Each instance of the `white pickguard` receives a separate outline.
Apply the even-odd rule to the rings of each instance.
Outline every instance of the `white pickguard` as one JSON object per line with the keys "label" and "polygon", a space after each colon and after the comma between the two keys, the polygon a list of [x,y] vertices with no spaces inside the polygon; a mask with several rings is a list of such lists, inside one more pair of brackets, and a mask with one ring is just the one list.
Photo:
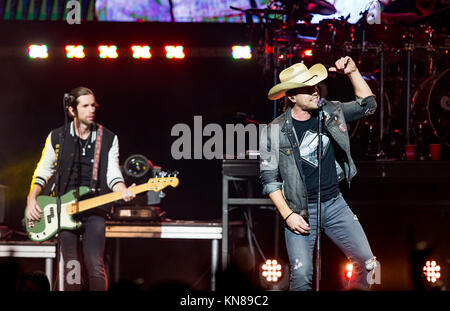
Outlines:
{"label": "white pickguard", "polygon": [[[57,208],[56,204],[49,204],[44,207],[43,211],[45,222],[45,230],[40,233],[30,233],[30,238],[37,241],[46,240],[57,232],[58,228],[57,219]],[[71,230],[76,229],[79,225],[79,223],[73,220],[72,216],[68,215],[66,211],[66,206],[75,203],[75,200],[62,204],[61,209],[61,216],[60,220],[61,224],[61,229],[66,229]],[[51,221],[49,224],[48,220],[52,213],[53,211],[53,217],[51,217]]]}

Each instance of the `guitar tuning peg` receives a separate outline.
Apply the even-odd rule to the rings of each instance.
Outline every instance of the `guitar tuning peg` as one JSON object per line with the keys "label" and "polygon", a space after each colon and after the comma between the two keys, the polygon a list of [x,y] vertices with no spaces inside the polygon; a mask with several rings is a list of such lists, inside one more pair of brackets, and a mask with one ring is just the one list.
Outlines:
{"label": "guitar tuning peg", "polygon": [[174,177],[178,177],[176,176],[180,173],[179,172],[175,170],[176,171],[172,172],[172,176]]}
{"label": "guitar tuning peg", "polygon": [[162,171],[158,173],[158,177],[162,178],[167,176],[168,175],[167,172],[163,171]]}

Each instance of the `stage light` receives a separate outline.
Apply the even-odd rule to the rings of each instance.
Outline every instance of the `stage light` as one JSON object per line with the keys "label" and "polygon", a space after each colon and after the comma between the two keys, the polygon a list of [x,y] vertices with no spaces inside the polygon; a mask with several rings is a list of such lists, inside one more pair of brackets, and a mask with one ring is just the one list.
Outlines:
{"label": "stage light", "polygon": [[140,58],[147,59],[151,58],[150,48],[151,47],[147,45],[145,46],[132,45],[131,49],[133,53],[133,58],[137,59]]}
{"label": "stage light", "polygon": [[109,58],[113,59],[118,57],[117,48],[117,46],[113,45],[109,46],[105,45],[101,45],[98,47],[99,53],[100,51],[99,57],[103,59],[108,58]]}
{"label": "stage light", "polygon": [[137,178],[139,178],[145,175],[150,171],[153,166],[151,162],[143,155],[139,154],[133,154],[126,159],[123,165],[123,169],[125,174],[132,177]]}
{"label": "stage light", "polygon": [[292,57],[291,56],[290,54],[283,55],[285,54],[282,54],[278,56],[278,59],[281,60],[287,60]]}
{"label": "stage light", "polygon": [[276,259],[272,260],[268,259],[261,267],[261,275],[269,282],[277,282],[279,278],[283,276],[282,270],[282,266],[281,266]]}
{"label": "stage light", "polygon": [[181,59],[185,58],[185,55],[183,49],[185,48],[182,46],[165,46],[166,56],[166,58],[171,59]]}
{"label": "stage light", "polygon": [[428,260],[423,268],[423,272],[426,277],[428,282],[433,283],[435,283],[441,276],[441,267],[437,264],[435,260]]}
{"label": "stage light", "polygon": [[348,263],[346,266],[346,271],[345,276],[347,280],[350,280],[352,276],[353,272],[353,265],[352,263]]}
{"label": "stage light", "polygon": [[267,259],[264,263],[260,265],[259,274],[260,282],[262,286],[266,289],[271,290],[286,290],[289,285],[289,280],[288,275],[289,269],[287,265],[283,265],[279,260],[273,259]]}
{"label": "stage light", "polygon": [[78,59],[85,58],[84,47],[85,46],[79,45],[68,45],[65,47],[66,53],[66,57],[69,58],[76,58]]}
{"label": "stage light", "polygon": [[251,50],[250,46],[246,45],[248,46],[232,46],[232,57],[235,59],[251,59],[252,57]]}
{"label": "stage light", "polygon": [[313,50],[311,49],[307,49],[303,51],[303,54],[302,52],[303,57],[312,57],[313,55]]}
{"label": "stage light", "polygon": [[29,57],[33,59],[38,58],[48,58],[48,49],[47,45],[29,45],[29,49],[28,47],[29,53]]}

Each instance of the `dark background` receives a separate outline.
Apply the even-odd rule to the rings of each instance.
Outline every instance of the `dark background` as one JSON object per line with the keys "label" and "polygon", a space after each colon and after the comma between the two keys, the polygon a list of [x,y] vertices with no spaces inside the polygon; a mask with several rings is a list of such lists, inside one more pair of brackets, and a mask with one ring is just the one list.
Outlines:
{"label": "dark background", "polygon": [[[168,188],[160,206],[170,219],[193,220],[220,220],[222,196],[221,160],[174,160],[169,152],[176,137],[169,134],[176,123],[186,123],[193,129],[194,114],[203,116],[203,126],[209,123],[245,123],[236,113],[244,113],[253,120],[268,124],[273,118],[273,104],[265,97],[273,82],[273,76],[265,75],[256,57],[251,60],[234,60],[229,57],[189,57],[189,47],[226,47],[251,43],[247,26],[240,24],[90,23],[71,25],[61,22],[0,22],[0,112],[0,183],[8,186],[8,226],[19,230],[32,175],[49,131],[63,124],[62,95],[81,84],[93,90],[100,105],[96,119],[119,136],[121,164],[129,155],[140,153],[165,170],[179,170],[180,185],[175,189]],[[382,284],[376,288],[387,290],[411,290],[413,286],[409,268],[411,255],[408,234],[412,229],[416,241],[441,239],[439,255],[443,266],[450,256],[446,247],[448,239],[448,205],[435,207],[434,200],[447,200],[448,182],[423,184],[417,175],[417,183],[408,185],[401,181],[395,185],[387,186],[382,183],[364,183],[356,178],[351,191],[342,188],[352,207],[365,229],[374,252],[382,263]],[[171,279],[179,280],[197,289],[208,289],[208,272],[210,261],[210,241],[193,241],[142,239],[130,239],[122,244],[121,277],[128,280],[144,279],[144,289]],[[124,52],[131,44],[150,44],[155,57],[149,60],[136,60],[128,56],[113,60],[103,60],[93,56],[78,61],[64,58],[63,46],[67,44],[83,44],[90,51],[100,44],[116,44]],[[341,287],[345,257],[325,238],[323,264],[323,289],[337,289]],[[253,208],[256,235],[267,258],[274,255],[274,212]],[[328,99],[347,100],[352,98],[351,85],[343,76],[330,76],[328,80]],[[167,44],[180,44],[185,46],[187,57],[182,60],[170,60],[157,56],[156,49]],[[32,60],[26,56],[28,44],[48,44],[50,57],[44,60]],[[361,159],[367,144],[367,137],[363,137],[352,146],[356,160]],[[29,270],[37,262],[21,259],[22,269]],[[279,242],[280,257],[286,260],[283,234]],[[114,246],[109,240],[107,247],[107,260],[112,259]],[[242,210],[237,210],[231,214],[233,219],[242,220]],[[412,207],[406,202],[415,201],[414,194],[424,203]],[[246,245],[245,238],[236,236],[232,243]],[[408,195],[398,198],[398,186]],[[381,198],[379,190],[383,189],[383,203],[376,204]],[[254,179],[255,188],[260,192],[259,181]],[[443,158],[447,156],[448,149],[443,145]],[[375,63],[362,63],[367,67],[376,67]],[[360,170],[361,176],[370,175],[368,171]],[[404,126],[400,122],[393,125],[400,129]],[[440,170],[448,170],[448,164]]]}
{"label": "dark background", "polygon": [[[70,60],[63,57],[62,46],[79,41],[86,47],[110,43],[125,48],[144,41],[152,46],[152,50],[167,44],[182,44],[189,54],[189,46],[231,47],[231,45],[248,42],[245,25],[152,24],[114,23],[99,23],[71,26],[65,23],[41,23],[29,22],[25,24],[2,23],[2,37],[8,47],[22,47],[22,55],[1,58],[1,72],[2,114],[1,131],[12,135],[4,135],[0,143],[0,157],[4,171],[20,179],[10,197],[24,199],[31,176],[49,131],[63,124],[62,95],[76,86],[83,85],[93,90],[100,105],[96,120],[119,135],[121,164],[129,155],[140,153],[165,170],[178,170],[182,181],[176,191],[168,189],[165,201],[169,215],[175,218],[211,219],[220,215],[217,200],[220,196],[220,160],[174,160],[171,155],[171,146],[177,137],[171,137],[171,129],[175,124],[184,123],[193,128],[194,115],[202,115],[204,126],[209,123],[224,124],[228,121],[235,121],[234,116],[238,111],[258,115],[257,119],[265,123],[271,117],[271,105],[265,96],[267,87],[255,61],[237,61],[230,58],[187,58],[183,60],[171,60],[155,57],[149,60],[136,60],[128,56],[114,60],[101,60],[96,57],[79,60]],[[49,47],[50,58],[44,60],[32,60],[26,57],[26,49],[31,42],[46,43]]]}

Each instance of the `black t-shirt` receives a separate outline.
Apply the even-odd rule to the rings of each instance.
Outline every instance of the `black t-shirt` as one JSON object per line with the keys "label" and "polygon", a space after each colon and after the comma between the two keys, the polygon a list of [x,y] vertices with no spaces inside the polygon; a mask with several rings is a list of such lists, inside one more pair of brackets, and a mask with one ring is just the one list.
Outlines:
{"label": "black t-shirt", "polygon": [[81,186],[90,186],[91,181],[92,177],[92,171],[94,156],[95,142],[91,142],[91,135],[86,140],[75,138],[75,150],[69,179],[68,184],[67,191],[77,188]]}
{"label": "black t-shirt", "polygon": [[[95,148],[95,141],[91,143],[91,135],[86,140],[75,138],[74,141],[76,145],[68,184],[68,191],[75,189],[81,186],[91,186],[92,173],[93,167]],[[91,215],[105,216],[106,214],[104,211],[98,208],[94,208],[75,215],[75,218],[83,221],[87,217]],[[91,198],[97,195],[93,193],[89,193],[82,196],[81,200]]]}
{"label": "black t-shirt", "polygon": [[[303,172],[305,179],[309,203],[317,202],[318,168],[317,150],[318,142],[318,118],[317,114],[313,114],[309,120],[305,121],[299,121],[292,118],[293,123],[300,145],[300,154]],[[322,161],[321,182],[321,201],[324,202],[333,198],[339,194],[334,150],[333,145],[330,139],[330,135],[324,127],[323,146],[324,157]]]}

